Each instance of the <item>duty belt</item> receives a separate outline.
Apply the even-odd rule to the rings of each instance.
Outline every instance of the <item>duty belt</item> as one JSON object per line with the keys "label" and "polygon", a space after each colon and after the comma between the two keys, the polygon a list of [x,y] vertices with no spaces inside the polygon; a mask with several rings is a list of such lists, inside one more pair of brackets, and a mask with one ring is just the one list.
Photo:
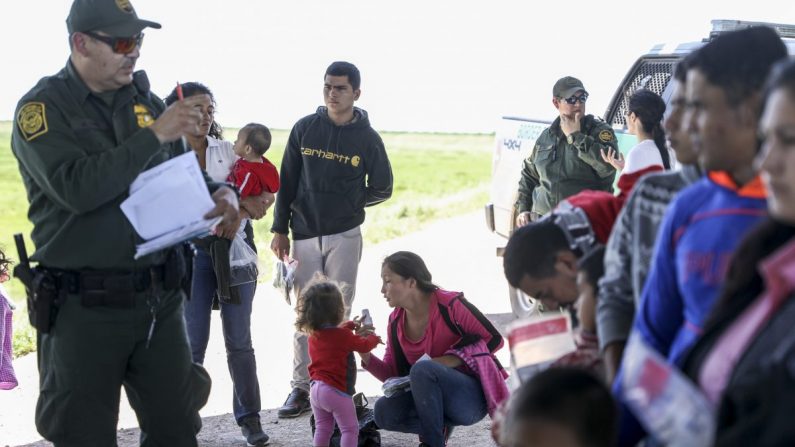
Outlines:
{"label": "duty belt", "polygon": [[115,292],[138,293],[143,292],[155,285],[162,285],[165,279],[165,265],[156,265],[144,270],[126,271],[84,270],[67,270],[47,268],[57,279],[59,288],[71,294],[75,294],[87,291],[105,291],[111,293]]}
{"label": "duty belt", "polygon": [[[165,287],[166,282],[166,265],[157,265],[144,270],[123,271],[85,270],[80,271],[55,269],[47,269],[55,279],[60,296],[65,298],[66,294],[79,295],[83,307],[92,307],[101,306],[115,308],[131,308],[135,306],[136,295],[158,286],[164,289],[172,289],[177,287]],[[170,284],[179,283],[178,278]]]}

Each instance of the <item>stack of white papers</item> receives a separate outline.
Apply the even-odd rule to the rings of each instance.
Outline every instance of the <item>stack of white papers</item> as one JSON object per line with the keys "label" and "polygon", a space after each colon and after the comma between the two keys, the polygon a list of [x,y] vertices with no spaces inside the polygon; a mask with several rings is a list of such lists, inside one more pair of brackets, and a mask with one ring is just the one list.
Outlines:
{"label": "stack of white papers", "polygon": [[136,231],[146,242],[136,246],[135,259],[195,237],[203,237],[210,233],[222,218],[206,219],[202,217],[214,207],[214,203],[209,193],[195,154],[190,151],[141,173],[130,186],[130,195],[121,205],[121,209]]}
{"label": "stack of white papers", "polygon": [[535,316],[515,321],[508,326],[508,339],[510,347],[512,366],[517,373],[519,380],[523,383],[529,380],[534,375],[547,368],[561,356],[576,350],[570,318],[567,313],[549,313],[542,316]]}

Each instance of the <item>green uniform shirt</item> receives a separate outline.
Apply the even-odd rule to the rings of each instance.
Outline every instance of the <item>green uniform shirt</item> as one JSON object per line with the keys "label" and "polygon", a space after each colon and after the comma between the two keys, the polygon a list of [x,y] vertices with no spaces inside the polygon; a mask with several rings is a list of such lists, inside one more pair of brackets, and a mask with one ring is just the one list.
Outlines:
{"label": "green uniform shirt", "polygon": [[601,159],[600,150],[618,149],[614,132],[605,122],[598,120],[591,115],[586,115],[581,122],[582,131],[573,133],[567,138],[560,128],[560,118],[556,119],[549,128],[545,129],[538,138],[532,153],[524,162],[520,181],[516,206],[518,212],[531,211],[540,215],[546,214],[555,208],[560,201],[585,189],[600,190],[612,192],[616,173],[615,168]]}
{"label": "green uniform shirt", "polygon": [[149,91],[148,82],[143,72],[136,73],[136,82],[101,97],[91,93],[70,62],[54,76],[44,78],[19,101],[11,146],[17,159],[30,204],[28,216],[34,227],[31,237],[36,247],[32,259],[46,266],[65,269],[107,269],[130,270],[143,268],[163,261],[163,252],[153,254],[134,261],[135,244],[142,241],[120,209],[121,202],[127,198],[130,184],[141,172],[187,150],[180,141],[161,145],[153,131],[147,128],[165,109],[163,102]]}

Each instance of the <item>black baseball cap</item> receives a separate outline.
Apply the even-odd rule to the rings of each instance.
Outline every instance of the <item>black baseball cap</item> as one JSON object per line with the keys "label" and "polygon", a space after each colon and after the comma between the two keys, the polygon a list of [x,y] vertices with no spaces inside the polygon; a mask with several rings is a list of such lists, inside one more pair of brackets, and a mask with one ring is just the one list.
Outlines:
{"label": "black baseball cap", "polygon": [[69,33],[93,31],[101,31],[113,37],[131,37],[137,35],[146,27],[160,29],[161,25],[155,22],[140,19],[135,12],[130,0],[74,0],[69,15],[66,20],[67,28]]}
{"label": "black baseball cap", "polygon": [[588,93],[585,89],[582,82],[578,79],[570,76],[566,76],[558,80],[553,87],[553,96],[555,97],[564,99],[569,98],[579,91],[582,91],[587,94]]}

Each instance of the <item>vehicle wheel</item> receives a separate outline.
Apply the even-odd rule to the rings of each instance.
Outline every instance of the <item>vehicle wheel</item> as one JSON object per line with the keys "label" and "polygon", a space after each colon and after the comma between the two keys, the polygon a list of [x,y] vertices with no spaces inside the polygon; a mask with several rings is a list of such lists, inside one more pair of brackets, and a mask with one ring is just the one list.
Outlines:
{"label": "vehicle wheel", "polygon": [[539,303],[533,298],[527,295],[520,290],[509,286],[509,294],[510,302],[514,315],[518,318],[525,318],[537,313],[539,310]]}

